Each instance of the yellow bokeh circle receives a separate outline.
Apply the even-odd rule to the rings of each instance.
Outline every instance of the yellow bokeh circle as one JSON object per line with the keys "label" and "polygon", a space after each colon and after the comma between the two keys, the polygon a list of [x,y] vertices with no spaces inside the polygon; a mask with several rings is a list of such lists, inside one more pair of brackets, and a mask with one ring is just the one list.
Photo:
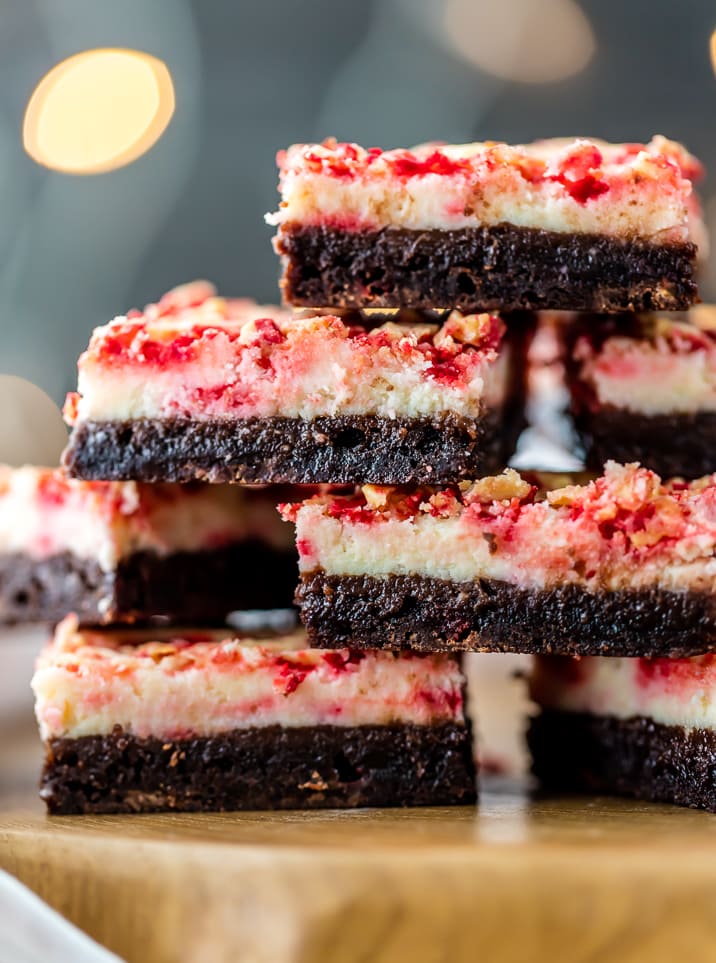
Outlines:
{"label": "yellow bokeh circle", "polygon": [[174,112],[175,100],[172,78],[167,67],[161,60],[141,51],[125,49],[106,48],[83,51],[59,63],[44,76],[31,95],[24,117],[23,142],[26,150],[35,161],[56,171],[75,174],[95,174],[110,171],[130,163],[152,147],[165,130]]}

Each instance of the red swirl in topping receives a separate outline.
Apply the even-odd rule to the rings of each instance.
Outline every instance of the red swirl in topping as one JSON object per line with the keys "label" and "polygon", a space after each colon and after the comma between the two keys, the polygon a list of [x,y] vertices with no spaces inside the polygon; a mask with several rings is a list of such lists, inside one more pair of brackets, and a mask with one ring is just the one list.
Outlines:
{"label": "red swirl in topping", "polygon": [[674,659],[664,658],[638,658],[634,680],[642,689],[657,688],[662,690],[705,687],[711,688],[716,680],[716,656],[710,654],[695,658]]}
{"label": "red swirl in topping", "polygon": [[600,172],[603,161],[603,155],[596,146],[587,142],[578,142],[572,149],[564,153],[545,169],[544,179],[556,181],[561,184],[573,199],[583,204],[609,190],[609,184],[604,181]]}
{"label": "red swirl in topping", "polygon": [[[284,517],[296,520],[303,506],[319,505],[325,514],[349,524],[371,525],[393,519],[408,520],[428,515],[437,518],[462,517],[468,525],[475,524],[479,533],[486,533],[492,554],[529,536],[548,514],[565,527],[561,531],[577,544],[607,546],[618,556],[651,557],[669,554],[678,542],[702,553],[701,544],[716,542],[716,474],[690,483],[677,480],[662,483],[657,474],[636,465],[620,466],[610,462],[602,476],[584,485],[571,485],[540,493],[537,488],[511,469],[502,475],[438,489],[425,487],[411,489],[383,486],[364,486],[352,496],[317,495],[300,505],[282,506]],[[582,576],[593,578],[592,562],[584,558]]]}
{"label": "red swirl in topping", "polygon": [[[458,148],[440,144],[428,144],[418,148],[383,151],[377,148],[365,149],[354,143],[342,143],[330,138],[320,144],[298,145],[279,153],[277,159],[282,178],[296,173],[319,174],[341,179],[392,177],[401,181],[433,175],[441,177],[465,177],[480,181],[501,170],[511,169],[532,186],[547,182],[559,183],[577,203],[585,204],[605,193],[627,176],[636,180],[657,179],[665,185],[699,178],[703,172],[700,164],[681,145],[656,136],[649,144],[599,145],[592,140],[547,141],[515,146],[494,142],[465,146],[464,153]],[[650,165],[647,174],[643,168],[642,159]]]}

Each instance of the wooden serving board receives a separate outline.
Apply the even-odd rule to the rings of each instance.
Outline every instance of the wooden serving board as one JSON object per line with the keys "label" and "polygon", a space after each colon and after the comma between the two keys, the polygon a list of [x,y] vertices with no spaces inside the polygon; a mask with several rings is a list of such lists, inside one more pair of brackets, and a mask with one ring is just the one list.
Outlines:
{"label": "wooden serving board", "polygon": [[274,963],[293,961],[317,963],[461,963],[515,961],[713,961],[716,957],[716,817],[677,808],[598,798],[534,800],[516,786],[484,791],[480,808],[304,813],[47,818],[35,802],[0,815],[0,864],[95,938],[132,963],[175,961]]}

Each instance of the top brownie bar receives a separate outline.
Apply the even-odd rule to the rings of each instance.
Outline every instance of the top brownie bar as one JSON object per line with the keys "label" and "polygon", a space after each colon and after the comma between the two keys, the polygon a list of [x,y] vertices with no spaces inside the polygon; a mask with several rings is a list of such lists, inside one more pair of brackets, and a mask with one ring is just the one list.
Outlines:
{"label": "top brownie bar", "polygon": [[697,298],[694,269],[698,248],[705,245],[705,232],[693,184],[702,174],[701,164],[680,145],[657,135],[649,144],[609,144],[591,139],[548,140],[517,146],[491,142],[460,145],[429,144],[410,150],[383,150],[328,140],[321,144],[295,145],[279,154],[281,205],[267,220],[279,228],[274,244],[284,263],[282,286],[285,301],[296,306],[411,308],[451,307],[466,311],[537,309],[612,311],[688,308]]}

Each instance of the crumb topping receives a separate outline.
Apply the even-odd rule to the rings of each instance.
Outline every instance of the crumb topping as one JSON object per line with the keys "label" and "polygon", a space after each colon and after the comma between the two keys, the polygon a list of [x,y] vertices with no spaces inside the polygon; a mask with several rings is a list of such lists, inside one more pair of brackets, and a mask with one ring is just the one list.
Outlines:
{"label": "crumb topping", "polygon": [[603,475],[585,484],[574,484],[546,491],[510,469],[498,476],[438,489],[365,486],[349,496],[319,495],[302,503],[279,506],[284,518],[295,521],[304,507],[315,505],[325,514],[348,525],[378,524],[390,520],[415,520],[425,515],[440,519],[461,517],[467,524],[475,523],[493,538],[492,552],[516,543],[552,515],[551,521],[566,526],[562,532],[573,531],[575,539],[596,538],[615,551],[638,555],[672,549],[678,542],[685,553],[702,554],[705,544],[716,545],[716,474],[690,482],[679,479],[663,482],[655,473],[636,464],[624,466],[609,462]]}
{"label": "crumb topping", "polygon": [[657,135],[647,144],[609,144],[596,140],[584,139],[544,141],[514,146],[496,142],[455,145],[428,144],[412,149],[383,150],[375,147],[366,149],[354,143],[339,142],[331,137],[319,144],[295,145],[276,156],[282,178],[299,174],[319,174],[342,180],[377,180],[392,178],[403,181],[430,176],[444,177],[487,178],[497,170],[511,169],[528,185],[552,182],[560,185],[565,193],[581,204],[585,204],[608,192],[625,179],[631,182],[653,181],[678,187],[685,180],[696,180],[704,174],[700,163],[680,145]]}

